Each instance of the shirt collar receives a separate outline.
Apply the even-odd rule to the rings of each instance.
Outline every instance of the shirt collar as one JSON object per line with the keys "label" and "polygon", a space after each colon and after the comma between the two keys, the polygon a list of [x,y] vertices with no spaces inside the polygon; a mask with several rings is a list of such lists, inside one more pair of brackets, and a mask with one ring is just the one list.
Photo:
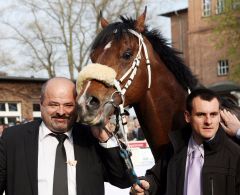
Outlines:
{"label": "shirt collar", "polygon": [[195,150],[199,150],[203,158],[204,156],[204,148],[203,144],[199,145],[197,144],[193,138],[193,136],[192,134],[189,140],[188,147],[187,155],[189,155]]}
{"label": "shirt collar", "polygon": [[[45,124],[42,120],[39,130],[40,128],[39,133],[39,140],[41,141],[48,136],[49,136],[49,134],[53,133]],[[64,134],[68,136],[69,140],[72,141],[72,127],[70,130],[64,133]]]}

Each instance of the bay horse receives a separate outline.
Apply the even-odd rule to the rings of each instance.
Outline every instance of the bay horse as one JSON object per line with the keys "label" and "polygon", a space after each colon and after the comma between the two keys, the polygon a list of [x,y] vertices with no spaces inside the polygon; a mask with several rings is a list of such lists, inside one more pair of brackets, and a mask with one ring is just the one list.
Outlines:
{"label": "bay horse", "polygon": [[[185,64],[177,51],[169,46],[158,30],[149,30],[145,23],[146,9],[136,20],[129,18],[120,16],[121,21],[110,24],[102,16],[101,21],[102,30],[96,37],[92,44],[90,57],[94,64],[88,65],[80,72],[77,82],[78,95],[77,99],[80,111],[80,120],[84,123],[95,125],[103,122],[108,115],[113,112],[114,104],[120,104],[123,100],[124,106],[133,106],[151,150],[155,159],[158,159],[165,144],[169,141],[168,136],[169,131],[181,128],[184,124],[184,119],[183,114],[185,107],[185,100],[189,90],[193,89],[197,86],[198,82],[196,78]],[[119,89],[116,94],[116,81]]]}

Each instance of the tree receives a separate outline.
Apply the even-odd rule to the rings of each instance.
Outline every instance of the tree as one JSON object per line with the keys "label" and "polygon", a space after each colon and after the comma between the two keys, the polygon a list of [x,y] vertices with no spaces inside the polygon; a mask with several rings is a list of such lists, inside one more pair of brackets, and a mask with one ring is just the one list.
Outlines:
{"label": "tree", "polygon": [[217,38],[216,46],[219,48],[227,47],[229,57],[230,57],[233,65],[231,70],[230,71],[230,78],[236,82],[240,82],[240,59],[239,55],[240,47],[240,0],[220,0],[219,2],[218,0],[218,5],[217,9],[218,15],[216,15],[211,18],[211,22],[213,22],[214,26],[214,31]]}
{"label": "tree", "polygon": [[[22,55],[27,61],[28,67],[34,69],[35,71],[46,70],[49,77],[54,77],[59,69],[67,68],[70,78],[74,80],[74,73],[80,71],[82,67],[88,63],[89,59],[89,49],[93,38],[100,28],[99,23],[99,14],[101,9],[104,13],[104,17],[111,21],[116,20],[120,14],[127,14],[127,10],[130,10],[138,15],[143,10],[144,0],[124,0],[120,1],[104,0],[47,0],[43,1],[37,0],[19,0],[18,4],[12,9],[21,8],[18,12],[23,13],[19,17],[18,23],[14,22],[4,21],[4,24],[10,28],[14,33],[13,35],[6,37],[16,41],[21,45]],[[24,22],[21,21],[22,18]]]}

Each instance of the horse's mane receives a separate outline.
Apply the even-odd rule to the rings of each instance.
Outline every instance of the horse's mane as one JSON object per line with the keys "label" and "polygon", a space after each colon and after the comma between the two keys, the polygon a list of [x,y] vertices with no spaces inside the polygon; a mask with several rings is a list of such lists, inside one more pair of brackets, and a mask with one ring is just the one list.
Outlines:
{"label": "horse's mane", "polygon": [[[185,89],[189,89],[191,90],[195,88],[198,82],[197,78],[193,75],[189,67],[184,64],[183,59],[179,56],[180,52],[170,46],[157,29],[152,29],[154,30],[149,31],[147,26],[145,26],[145,30],[142,34],[147,38],[152,45],[154,49],[170,71],[171,71],[177,80],[183,87]],[[110,40],[115,39],[119,40],[123,35],[124,32],[130,34],[129,29],[136,30],[134,25],[136,20],[134,20],[131,18],[120,16],[121,21],[110,24],[101,31],[95,39],[92,44],[92,50],[93,50],[100,45],[106,45]]]}

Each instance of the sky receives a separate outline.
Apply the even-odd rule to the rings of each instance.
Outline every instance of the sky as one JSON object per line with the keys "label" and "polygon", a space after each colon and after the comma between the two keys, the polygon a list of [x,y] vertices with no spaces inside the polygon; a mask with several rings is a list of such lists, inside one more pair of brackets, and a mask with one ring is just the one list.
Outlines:
{"label": "sky", "polygon": [[[159,14],[177,10],[182,8],[186,8],[188,5],[188,0],[147,0],[147,11],[152,14],[147,14],[146,23],[150,28],[155,28],[159,29],[164,37],[171,43],[171,36],[170,19],[165,17],[159,16]],[[21,76],[32,77],[30,76],[39,77],[47,77],[46,71],[38,71],[38,72],[30,70],[22,70],[22,66],[24,65],[24,57],[20,50],[24,50],[24,48],[15,49],[19,47],[15,42],[7,41],[1,42],[0,49],[2,49],[6,52],[11,52],[15,55],[12,56],[17,56],[15,60],[16,62],[14,65],[6,67],[0,67],[0,71],[6,72],[10,76]],[[5,17],[7,18],[3,18],[3,15],[0,16],[0,20],[6,19],[10,19],[11,21],[20,20],[22,23],[25,20],[27,20],[24,15],[18,13],[11,10],[6,10],[10,5],[14,5],[18,0],[0,0],[0,11],[4,9],[6,14]],[[0,37],[10,33],[0,24]],[[62,75],[57,76],[66,76],[63,70]],[[129,15],[132,17],[134,15]]]}

